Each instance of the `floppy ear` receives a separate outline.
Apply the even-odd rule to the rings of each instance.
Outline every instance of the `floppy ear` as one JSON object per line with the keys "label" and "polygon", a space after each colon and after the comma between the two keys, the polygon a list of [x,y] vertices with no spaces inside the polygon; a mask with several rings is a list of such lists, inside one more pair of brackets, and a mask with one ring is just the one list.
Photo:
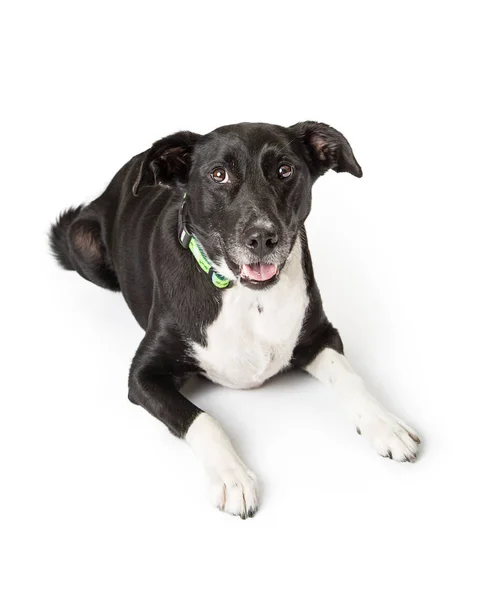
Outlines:
{"label": "floppy ear", "polygon": [[295,125],[289,128],[302,140],[305,147],[306,158],[314,179],[324,174],[327,170],[332,169],[337,172],[347,172],[357,177],[362,177],[362,169],[355,158],[352,150],[347,140],[340,132],[325,124],[312,121],[307,121]]}
{"label": "floppy ear", "polygon": [[166,137],[154,143],[147,153],[140,166],[139,172],[132,189],[134,195],[138,195],[139,190],[145,186],[153,186],[161,183],[168,184],[176,181],[182,183],[187,181],[191,160],[191,156],[195,145],[202,136],[198,134],[187,131],[182,131]]}

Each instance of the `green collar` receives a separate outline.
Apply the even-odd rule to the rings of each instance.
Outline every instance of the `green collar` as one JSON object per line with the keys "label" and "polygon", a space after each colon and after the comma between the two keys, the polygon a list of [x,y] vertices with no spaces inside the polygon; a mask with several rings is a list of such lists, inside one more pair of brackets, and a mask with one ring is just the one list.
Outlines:
{"label": "green collar", "polygon": [[185,193],[178,217],[178,238],[181,245],[185,248],[190,250],[200,267],[209,277],[214,286],[220,289],[226,289],[232,285],[233,281],[215,271],[206,253],[195,236],[188,231],[185,221],[186,203],[187,194]]}

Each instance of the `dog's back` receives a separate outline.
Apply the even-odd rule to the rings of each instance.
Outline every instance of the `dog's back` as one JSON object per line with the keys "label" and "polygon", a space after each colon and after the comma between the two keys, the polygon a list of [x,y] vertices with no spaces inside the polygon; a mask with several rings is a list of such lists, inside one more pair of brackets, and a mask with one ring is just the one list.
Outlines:
{"label": "dog's back", "polygon": [[[103,193],[90,204],[68,209],[60,214],[50,230],[49,237],[52,253],[63,268],[77,271],[82,277],[99,286],[114,291],[121,291],[131,310],[141,327],[146,328],[150,311],[153,304],[153,291],[157,277],[156,260],[150,260],[150,253],[155,252],[173,271],[178,270],[177,255],[184,259],[183,253],[176,245],[175,233],[178,207],[181,202],[181,195],[167,187],[145,186],[138,195],[135,191],[135,182],[140,174],[145,152],[134,157],[119,170]],[[162,278],[169,281],[175,276],[173,272],[170,277]]]}
{"label": "dog's back", "polygon": [[[59,264],[67,270],[75,270],[84,278],[101,287],[115,291],[121,290],[121,271],[125,270],[131,272],[127,263],[128,258],[137,254],[135,246],[144,244],[148,236],[144,226],[146,217],[148,226],[151,226],[151,217],[155,211],[146,197],[138,198],[130,193],[143,158],[144,153],[134,157],[119,170],[103,193],[90,204],[68,209],[60,214],[56,221],[51,227],[49,235],[50,247]],[[127,223],[127,227],[120,226],[120,222]],[[159,199],[157,194],[154,199]]]}

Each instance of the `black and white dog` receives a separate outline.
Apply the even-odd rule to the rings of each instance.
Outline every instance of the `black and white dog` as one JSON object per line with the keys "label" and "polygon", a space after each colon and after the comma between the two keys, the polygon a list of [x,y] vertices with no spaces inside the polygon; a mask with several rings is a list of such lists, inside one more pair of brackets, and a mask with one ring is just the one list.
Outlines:
{"label": "black and white dog", "polygon": [[381,455],[401,461],[415,461],[420,441],[415,431],[379,405],[345,359],[340,336],[325,316],[314,276],[304,225],[310,211],[312,184],[329,169],[362,177],[362,171],[346,138],[334,128],[315,122],[303,122],[288,128],[272,125],[246,123],[222,127],[204,136],[184,131],[165,137],[123,166],[100,197],[88,205],[65,211],[51,228],[50,244],[60,264],[103,288],[121,291],[145,335],[133,359],[129,377],[129,399],[147,410],[192,447],[207,471],[215,504],[220,509],[243,518],[254,516],[258,506],[256,478],[240,459],[219,423],[190,402],[180,391],[187,378],[198,373],[223,386],[242,389],[254,388],[287,369],[303,369],[332,388],[358,430]]}

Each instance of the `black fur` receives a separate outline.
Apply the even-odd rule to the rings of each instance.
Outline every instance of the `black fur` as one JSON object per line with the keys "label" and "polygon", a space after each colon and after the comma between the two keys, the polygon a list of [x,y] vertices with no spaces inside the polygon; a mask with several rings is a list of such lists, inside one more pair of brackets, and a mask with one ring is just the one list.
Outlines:
{"label": "black fur", "polygon": [[83,207],[82,205],[76,208],[71,208],[64,211],[60,214],[56,221],[51,227],[49,237],[50,247],[55,257],[62,267],[67,270],[75,270],[70,256],[69,235],[69,230],[71,223],[78,217]]}
{"label": "black fur", "polygon": [[[223,291],[215,287],[200,269],[190,253],[179,245],[177,237],[178,214],[184,194],[188,194],[188,227],[198,238],[210,257],[216,261],[223,259],[234,274],[240,276],[241,265],[257,261],[245,243],[245,232],[256,220],[267,218],[277,240],[271,254],[277,264],[283,265],[298,235],[302,238],[304,272],[310,301],[301,336],[291,358],[291,367],[303,368],[326,346],[342,351],[341,339],[324,314],[320,296],[315,280],[304,227],[311,205],[311,186],[328,168],[361,177],[362,172],[345,137],[329,126],[307,121],[288,128],[263,124],[245,124],[223,127],[204,136],[181,131],[157,142],[147,151],[131,159],[115,176],[103,194],[91,204],[64,212],[51,228],[50,243],[58,262],[66,269],[75,269],[85,278],[107,289],[120,290],[145,334],[131,365],[128,397],[163,422],[176,436],[184,436],[193,420],[201,411],[180,393],[179,388],[189,376],[201,371],[187,350],[189,339],[205,345],[205,327],[215,320],[221,308]],[[227,185],[219,185],[209,174],[217,167],[227,168],[230,178]],[[293,166],[294,176],[286,180],[278,179],[278,166],[284,163]],[[275,280],[247,284],[260,288],[276,284]]]}

